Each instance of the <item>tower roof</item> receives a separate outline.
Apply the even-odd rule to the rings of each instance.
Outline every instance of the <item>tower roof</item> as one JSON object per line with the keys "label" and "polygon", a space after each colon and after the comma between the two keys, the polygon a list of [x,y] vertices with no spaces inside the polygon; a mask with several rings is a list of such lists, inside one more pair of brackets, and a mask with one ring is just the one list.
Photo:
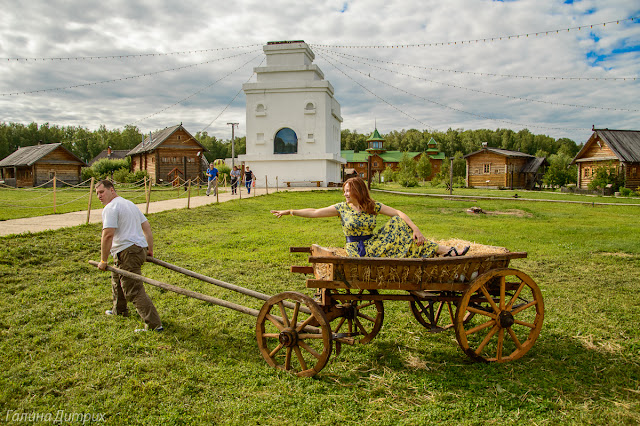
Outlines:
{"label": "tower roof", "polygon": [[384,141],[385,139],[381,137],[381,136],[376,128],[372,134],[367,140],[367,142],[372,141]]}

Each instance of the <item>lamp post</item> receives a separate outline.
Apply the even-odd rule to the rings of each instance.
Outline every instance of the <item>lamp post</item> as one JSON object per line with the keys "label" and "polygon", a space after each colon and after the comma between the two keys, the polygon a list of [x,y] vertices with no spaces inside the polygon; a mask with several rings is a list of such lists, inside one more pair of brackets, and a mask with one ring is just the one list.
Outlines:
{"label": "lamp post", "polygon": [[239,123],[234,123],[230,122],[226,124],[233,126],[232,127],[232,138],[231,142],[232,146],[232,169],[235,165],[235,133],[234,131],[237,125],[238,127]]}

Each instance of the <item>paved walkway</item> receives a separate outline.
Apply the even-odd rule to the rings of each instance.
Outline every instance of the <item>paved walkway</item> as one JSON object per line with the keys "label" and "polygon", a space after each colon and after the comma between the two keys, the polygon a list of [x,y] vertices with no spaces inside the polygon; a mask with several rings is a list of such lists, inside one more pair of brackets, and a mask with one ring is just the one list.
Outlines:
{"label": "paved walkway", "polygon": [[[0,221],[0,236],[30,232],[40,232],[85,224],[87,219],[87,210],[69,213],[49,215],[27,218]],[[167,210],[187,208],[188,199],[183,198],[152,202],[149,205],[149,213],[155,213]],[[192,208],[216,203],[216,196],[191,196],[188,207]],[[94,223],[101,222],[102,209],[91,209],[89,222]],[[239,199],[238,195],[232,195],[228,189],[227,192],[221,192],[218,197],[218,202],[225,202],[234,199]],[[243,190],[242,198],[265,195],[265,188],[253,188],[250,196]],[[327,189],[337,189],[335,188],[299,187],[282,189],[278,191],[303,191]],[[141,212],[145,212],[146,204],[137,204]],[[274,189],[269,189],[270,194],[274,193]],[[99,203],[95,196],[93,201]]]}

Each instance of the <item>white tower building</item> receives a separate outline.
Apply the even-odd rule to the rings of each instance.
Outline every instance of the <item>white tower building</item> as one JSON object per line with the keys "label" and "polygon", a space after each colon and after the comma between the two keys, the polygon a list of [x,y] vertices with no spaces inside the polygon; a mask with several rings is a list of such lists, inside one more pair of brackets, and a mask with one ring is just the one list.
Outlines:
{"label": "white tower building", "polygon": [[266,66],[254,68],[258,82],[244,84],[243,89],[246,95],[246,154],[237,158],[248,165],[256,176],[256,185],[263,186],[267,175],[271,187],[277,175],[280,186],[286,182],[297,182],[320,181],[323,186],[341,181],[341,164],[347,162],[340,155],[341,118],[340,105],[334,97],[334,89],[317,65],[312,64],[315,55],[304,41],[286,41],[282,42],[270,42],[263,47],[266,57]]}

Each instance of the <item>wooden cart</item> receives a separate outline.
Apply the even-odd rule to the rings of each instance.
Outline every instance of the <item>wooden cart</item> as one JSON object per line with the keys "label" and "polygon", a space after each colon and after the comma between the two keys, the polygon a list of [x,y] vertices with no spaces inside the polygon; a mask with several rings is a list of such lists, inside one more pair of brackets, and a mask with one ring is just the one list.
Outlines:
{"label": "wooden cart", "polygon": [[[327,364],[334,341],[339,352],[342,344],[366,343],[371,341],[381,329],[384,316],[383,301],[407,301],[417,321],[431,332],[438,332],[453,328],[460,347],[473,360],[487,362],[506,362],[520,358],[532,347],[541,330],[544,313],[542,294],[535,282],[525,273],[508,267],[510,259],[527,257],[525,252],[515,252],[421,259],[361,258],[335,256],[333,250],[315,245],[307,248],[290,248],[294,252],[308,252],[311,266],[292,266],[292,272],[313,274],[315,278],[307,279],[306,287],[318,289],[315,300],[298,293],[286,292],[269,299],[262,308],[257,323],[257,339],[261,353],[270,365],[292,371],[301,376],[313,376]],[[313,314],[303,314],[295,311],[287,317],[287,309],[280,305],[282,301],[304,304]],[[321,334],[309,334],[302,331],[304,324],[320,328]],[[277,313],[292,320],[283,322],[272,318]]]}
{"label": "wooden cart", "polygon": [[[271,296],[205,276],[151,257],[146,260],[174,271],[265,301],[260,311],[108,266],[107,270],[135,278],[158,287],[257,317],[256,336],[260,352],[269,365],[306,377],[316,375],[327,363],[335,345],[338,353],[344,344],[368,343],[377,335],[383,325],[384,311],[383,301],[407,301],[417,321],[432,333],[454,328],[459,345],[468,356],[477,361],[506,362],[520,358],[531,348],[540,333],[544,312],[542,294],[533,280],[523,272],[507,267],[511,259],[526,257],[526,253],[507,253],[424,259],[359,258],[337,256],[333,250],[315,245],[311,247],[291,248],[292,252],[309,253],[310,266],[291,266],[291,272],[313,274],[314,278],[307,279],[306,286],[318,290],[314,298],[296,291],[288,291]],[[97,262],[89,261],[95,267]]]}

